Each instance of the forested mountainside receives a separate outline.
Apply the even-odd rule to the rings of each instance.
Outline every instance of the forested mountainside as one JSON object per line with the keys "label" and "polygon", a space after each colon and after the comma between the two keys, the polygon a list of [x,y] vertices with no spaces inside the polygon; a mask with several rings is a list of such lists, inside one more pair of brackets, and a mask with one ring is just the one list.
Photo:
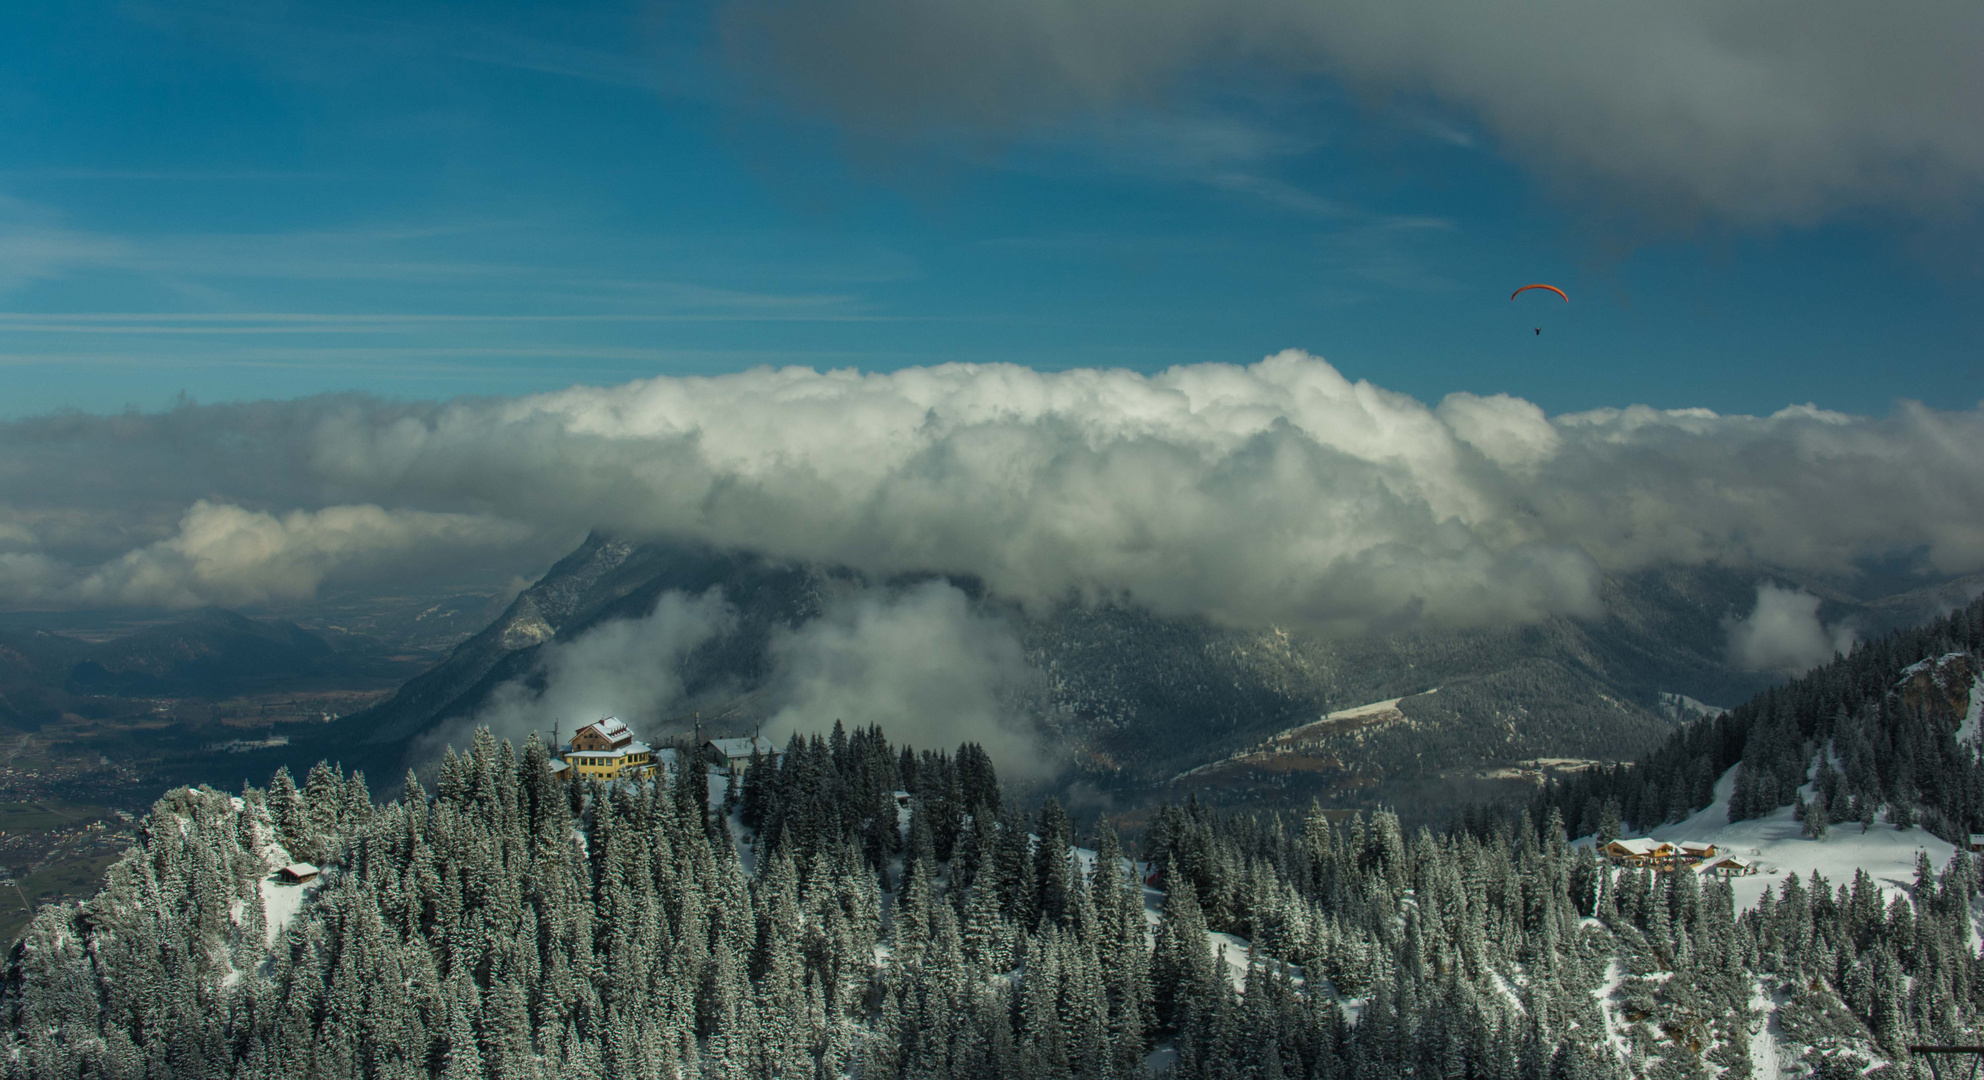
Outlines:
{"label": "forested mountainside", "polygon": [[[93,900],[44,909],[9,958],[0,991],[6,1074],[25,1077],[465,1077],[1120,1078],[1162,1069],[1177,1077],[1521,1078],[1848,1076],[1905,1059],[1911,1041],[1950,1042],[1972,1029],[1984,996],[1971,916],[1980,882],[1966,855],[1901,886],[1791,878],[1753,910],[1737,911],[1728,880],[1610,868],[1567,840],[1561,819],[1486,813],[1441,835],[1404,832],[1389,812],[1334,825],[1327,815],[1227,815],[1193,802],[1160,811],[1132,863],[1106,830],[1084,851],[1052,800],[1030,816],[1002,797],[988,758],[968,744],[951,755],[897,749],[873,729],[793,741],[781,757],[756,760],[738,791],[692,767],[667,782],[571,787],[552,779],[541,744],[516,749],[481,733],[465,755],[448,754],[431,794],[410,777],[399,800],[375,806],[361,777],[320,765],[300,789],[280,772],[266,790],[180,789],[162,800]],[[327,868],[309,885],[276,884],[269,873],[294,858]]]}
{"label": "forested mountainside", "polygon": [[820,590],[841,575],[741,553],[721,552],[695,545],[662,543],[636,544],[593,534],[515,599],[497,620],[455,648],[444,661],[407,682],[391,700],[352,718],[339,735],[383,748],[402,748],[447,719],[472,716],[504,681],[542,678],[537,664],[539,647],[554,640],[570,640],[599,625],[649,615],[662,595],[671,591],[694,595],[718,588],[740,616],[731,632],[684,658],[684,683],[703,692],[718,686],[752,686],[766,674],[766,646],[774,627],[788,626],[820,613]]}
{"label": "forested mountainside", "polygon": [[[1710,805],[1717,779],[1738,764],[1729,812],[1732,821],[1759,816],[1795,802],[1808,830],[1822,835],[1833,822],[1921,824],[1931,832],[1960,845],[1972,831],[1984,831],[1984,776],[1975,721],[1984,661],[1984,598],[1913,628],[1895,631],[1780,687],[1772,688],[1717,718],[1686,726],[1638,764],[1595,770],[1570,779],[1545,794],[1539,807],[1554,808],[1584,836],[1625,823],[1643,831]],[[1810,782],[1809,800],[1799,789]]]}
{"label": "forested mountainside", "polygon": [[[1778,677],[1739,670],[1728,663],[1726,620],[1756,602],[1757,573],[1710,567],[1655,569],[1604,581],[1598,618],[1556,618],[1526,627],[1462,630],[1420,629],[1352,639],[1323,638],[1296,628],[1237,629],[1093,599],[1027,611],[958,579],[980,608],[1007,618],[1039,683],[1018,706],[1043,730],[1075,780],[1133,802],[1164,794],[1172,778],[1338,709],[1403,696],[1406,724],[1367,732],[1317,758],[1313,771],[1271,776],[1267,793],[1298,806],[1312,795],[1371,808],[1409,796],[1420,806],[1464,774],[1539,757],[1629,760],[1658,746],[1674,728],[1660,701],[1664,692],[1727,705],[1760,690]],[[505,614],[387,702],[319,734],[349,761],[395,776],[408,763],[408,749],[443,722],[473,719],[506,680],[543,681],[545,645],[575,641],[608,623],[647,616],[668,591],[698,596],[715,587],[738,614],[730,629],[683,658],[680,715],[625,717],[646,733],[688,727],[692,713],[726,716],[741,732],[778,705],[762,694],[774,669],[767,647],[777,633],[817,617],[839,591],[890,587],[843,568],[811,566],[669,542],[636,543],[594,535],[519,597]],[[1905,593],[1871,604],[1811,582],[1826,601],[1823,617],[1883,629],[1937,597]],[[1220,785],[1201,785],[1200,798],[1217,801],[1231,793]]]}
{"label": "forested mountainside", "polygon": [[231,693],[273,684],[292,685],[311,678],[376,673],[388,678],[405,672],[364,652],[340,653],[322,638],[287,621],[251,619],[225,609],[209,608],[104,641],[90,641],[58,633],[0,628],[0,724],[17,731],[34,731],[77,709],[79,699],[95,696],[184,696]]}

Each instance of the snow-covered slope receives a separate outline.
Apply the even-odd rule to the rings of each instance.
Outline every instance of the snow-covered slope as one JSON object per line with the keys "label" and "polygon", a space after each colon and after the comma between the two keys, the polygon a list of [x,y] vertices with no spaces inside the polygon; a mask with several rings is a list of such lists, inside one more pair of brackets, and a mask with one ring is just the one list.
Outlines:
{"label": "snow-covered slope", "polygon": [[[1716,782],[1714,803],[1683,821],[1659,826],[1648,834],[1663,841],[1706,841],[1759,865],[1757,874],[1734,879],[1735,899],[1740,908],[1754,906],[1768,889],[1776,887],[1791,872],[1806,876],[1816,869],[1834,886],[1851,883],[1856,870],[1865,869],[1887,892],[1903,889],[1914,883],[1917,852],[1926,852],[1937,869],[1945,865],[1956,850],[1951,844],[1919,828],[1900,830],[1880,821],[1864,834],[1856,821],[1834,824],[1823,841],[1807,839],[1788,805],[1760,818],[1730,823],[1727,815],[1737,767],[1733,767]],[[1801,794],[1810,799],[1809,785]]]}
{"label": "snow-covered slope", "polygon": [[1956,734],[1956,740],[1961,745],[1974,744],[1978,738],[1980,726],[1980,717],[1984,717],[1984,675],[1974,680],[1969,693],[1967,712]]}
{"label": "snow-covered slope", "polygon": [[1677,723],[1715,716],[1726,711],[1723,707],[1707,704],[1685,694],[1661,690],[1657,695],[1659,711]]}
{"label": "snow-covered slope", "polygon": [[259,884],[259,894],[263,904],[266,923],[265,935],[267,943],[272,946],[289,924],[296,918],[312,895],[324,883],[321,877],[299,884],[284,882],[266,876]]}

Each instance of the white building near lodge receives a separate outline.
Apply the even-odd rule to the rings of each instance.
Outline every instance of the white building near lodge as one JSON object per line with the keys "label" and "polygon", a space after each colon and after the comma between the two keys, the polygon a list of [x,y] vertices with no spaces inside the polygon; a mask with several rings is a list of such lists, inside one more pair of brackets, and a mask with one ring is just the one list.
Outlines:
{"label": "white building near lodge", "polygon": [[[657,774],[672,775],[680,765],[682,751],[669,747],[658,750],[635,738],[633,732],[617,717],[609,716],[579,729],[550,762],[549,769],[556,778],[569,781],[594,780],[605,783]],[[755,752],[773,760],[782,753],[770,739],[761,737],[709,739],[701,744],[699,757],[737,776],[748,768]]]}
{"label": "white building near lodge", "polygon": [[703,747],[714,763],[736,775],[740,774],[747,770],[755,753],[766,758],[775,758],[781,753],[771,739],[761,736],[704,740]]}

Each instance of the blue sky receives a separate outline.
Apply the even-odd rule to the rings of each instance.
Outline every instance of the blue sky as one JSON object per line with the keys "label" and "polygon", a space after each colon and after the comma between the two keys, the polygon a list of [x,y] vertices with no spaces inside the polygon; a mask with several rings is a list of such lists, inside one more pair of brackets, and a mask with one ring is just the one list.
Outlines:
{"label": "blue sky", "polygon": [[[0,49],[0,415],[161,408],[182,392],[204,402],[357,390],[406,399],[503,394],[776,364],[884,369],[949,361],[1005,361],[1049,369],[1250,361],[1283,348],[1308,349],[1353,376],[1433,402],[1452,390],[1522,395],[1555,412],[1634,403],[1765,413],[1792,402],[1880,414],[1898,397],[1963,408],[1984,397],[1972,219],[1962,199],[1933,210],[1865,204],[1761,215],[1656,207],[1563,172],[1462,94],[1369,92],[1320,66],[1195,67],[1154,91],[1082,107],[899,128],[810,100],[721,32],[734,9],[696,6],[80,4],[24,5]],[[1572,304],[1509,291],[1532,280],[1563,285]]]}

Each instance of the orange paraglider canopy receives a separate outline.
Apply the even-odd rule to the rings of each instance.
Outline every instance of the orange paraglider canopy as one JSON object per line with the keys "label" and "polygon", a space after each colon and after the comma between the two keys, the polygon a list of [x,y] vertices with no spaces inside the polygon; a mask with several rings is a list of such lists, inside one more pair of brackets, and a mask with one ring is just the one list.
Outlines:
{"label": "orange paraglider canopy", "polygon": [[1523,292],[1533,289],[1544,289],[1555,293],[1568,303],[1568,297],[1563,290],[1553,285],[1545,284],[1529,284],[1518,289],[1510,295],[1512,300]]}

